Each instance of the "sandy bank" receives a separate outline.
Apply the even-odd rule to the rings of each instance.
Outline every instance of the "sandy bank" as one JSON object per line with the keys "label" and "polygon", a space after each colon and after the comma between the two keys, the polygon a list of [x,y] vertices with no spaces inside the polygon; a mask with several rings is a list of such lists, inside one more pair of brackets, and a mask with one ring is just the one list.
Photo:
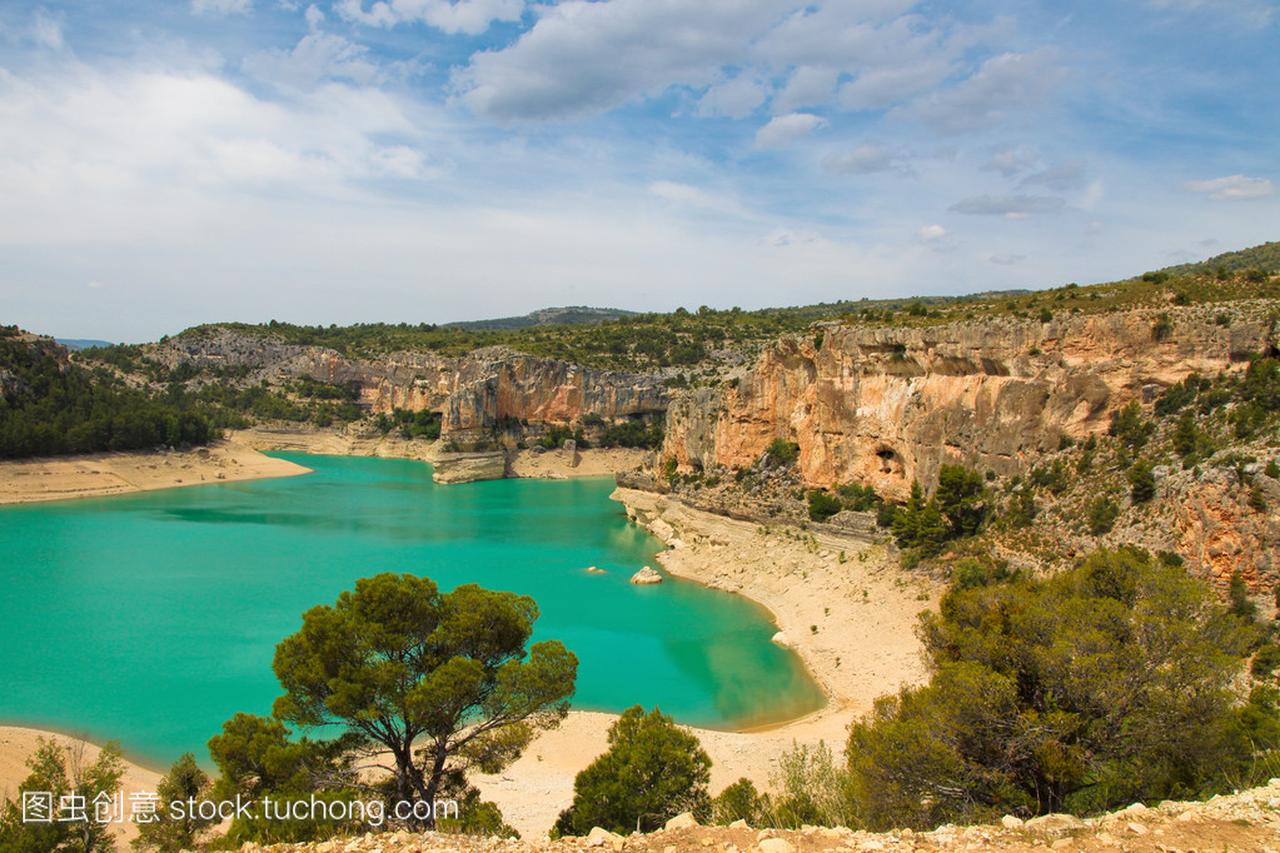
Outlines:
{"label": "sandy bank", "polygon": [[[88,765],[97,760],[101,748],[81,739],[29,728],[0,726],[0,800],[15,800],[19,786],[31,773],[25,762],[36,752],[39,738],[52,739],[65,746],[70,746],[74,755],[81,756],[81,765]],[[130,794],[140,792],[154,792],[162,774],[126,761],[121,785],[127,815]],[[136,827],[128,823],[114,827],[123,849],[129,840],[136,836]]]}
{"label": "sandy bank", "polygon": [[97,497],[182,486],[307,474],[309,469],[291,462],[266,456],[249,446],[232,440],[217,442],[209,446],[186,451],[137,452],[109,453],[0,462],[0,505],[88,497]]}

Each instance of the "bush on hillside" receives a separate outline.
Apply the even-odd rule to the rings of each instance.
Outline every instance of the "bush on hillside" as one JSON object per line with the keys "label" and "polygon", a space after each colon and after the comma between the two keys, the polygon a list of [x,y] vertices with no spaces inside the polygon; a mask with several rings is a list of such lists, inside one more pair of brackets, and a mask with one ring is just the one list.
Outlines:
{"label": "bush on hillside", "polygon": [[1046,580],[1022,578],[951,589],[937,614],[924,614],[921,631],[934,668],[931,682],[879,700],[874,711],[852,727],[848,747],[851,808],[869,829],[990,821],[1003,814],[1092,813],[1132,802],[1202,796],[1266,778],[1279,768],[1280,727],[1274,690],[1259,687],[1244,704],[1233,687],[1255,631],[1216,603],[1207,585],[1139,550],[1097,551],[1077,568]]}

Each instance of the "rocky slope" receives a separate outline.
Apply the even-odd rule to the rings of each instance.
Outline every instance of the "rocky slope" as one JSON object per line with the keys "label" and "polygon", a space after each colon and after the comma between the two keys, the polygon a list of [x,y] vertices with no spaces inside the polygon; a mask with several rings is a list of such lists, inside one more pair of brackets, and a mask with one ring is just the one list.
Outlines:
{"label": "rocky slope", "polygon": [[747,826],[701,827],[686,816],[673,819],[666,830],[622,837],[597,829],[586,837],[539,842],[400,832],[306,844],[241,847],[242,853],[407,853],[411,851],[500,851],[504,853],[530,853],[537,851],[623,850],[668,853],[687,850],[754,851],[761,853],[808,853],[812,851],[921,851],[998,850],[1145,851],[1214,850],[1271,851],[1280,849],[1280,779],[1273,779],[1268,786],[1202,802],[1166,802],[1152,809],[1136,804],[1118,812],[1084,820],[1067,815],[1049,815],[1026,822],[1007,817],[1001,825],[961,827],[947,826],[919,834],[908,830],[872,834],[848,829],[755,830]]}
{"label": "rocky slope", "polygon": [[[1269,314],[1274,302],[1235,302],[1225,324],[1207,307],[1144,309],[1087,315],[1065,315],[1046,322],[1009,319],[960,321],[943,325],[907,327],[829,326],[815,337],[785,337],[764,352],[752,367],[722,386],[698,388],[671,401],[664,454],[676,460],[682,470],[749,467],[776,438],[799,444],[799,469],[807,485],[865,482],[885,496],[904,498],[913,479],[931,487],[941,464],[955,461],[1003,476],[1021,473],[1042,453],[1058,448],[1063,436],[1075,438],[1106,431],[1112,412],[1133,399],[1149,401],[1161,390],[1195,372],[1206,375],[1242,368],[1250,355],[1276,346]],[[1172,328],[1156,332],[1164,314]]]}

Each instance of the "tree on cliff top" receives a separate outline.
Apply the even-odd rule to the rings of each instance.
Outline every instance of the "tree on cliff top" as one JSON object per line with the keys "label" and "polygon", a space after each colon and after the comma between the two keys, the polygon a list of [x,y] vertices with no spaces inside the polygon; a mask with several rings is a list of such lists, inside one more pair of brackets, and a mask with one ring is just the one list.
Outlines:
{"label": "tree on cliff top", "polygon": [[[277,646],[273,668],[285,692],[275,703],[273,714],[278,720],[308,727],[333,724],[389,751],[394,761],[391,801],[434,804],[451,782],[472,765],[493,773],[517,757],[537,729],[553,727],[566,715],[576,676],[577,660],[559,641],[542,641],[526,649],[539,610],[531,598],[465,584],[442,594],[431,579],[388,573],[357,581],[355,590],[343,592],[333,606],[318,606],[304,613],[302,628]],[[410,825],[432,828],[436,823],[432,814]]]}

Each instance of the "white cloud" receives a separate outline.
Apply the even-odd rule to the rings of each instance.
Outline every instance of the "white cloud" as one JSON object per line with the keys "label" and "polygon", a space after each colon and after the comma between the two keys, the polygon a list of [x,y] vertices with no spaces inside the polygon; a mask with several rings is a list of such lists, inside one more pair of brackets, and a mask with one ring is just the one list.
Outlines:
{"label": "white cloud", "polygon": [[822,162],[825,169],[829,172],[837,174],[868,174],[893,170],[909,172],[909,168],[900,161],[898,152],[878,143],[872,142],[865,142],[847,151],[831,153],[824,158]]}
{"label": "white cloud", "polygon": [[693,185],[672,181],[662,180],[653,182],[647,187],[651,193],[667,201],[709,212],[744,218],[749,217],[749,213],[740,202],[721,194],[714,193]]}
{"label": "white cloud", "polygon": [[740,75],[710,87],[698,102],[698,114],[705,116],[722,116],[739,119],[744,118],[753,112],[767,99],[770,89],[758,79],[744,75]]}
{"label": "white cloud", "polygon": [[1003,196],[980,195],[964,199],[951,206],[949,210],[953,212],[970,215],[987,215],[1002,216],[1013,219],[1022,219],[1034,214],[1059,213],[1065,206],[1065,201],[1060,197],[1025,195]]}
{"label": "white cloud", "polygon": [[784,88],[773,97],[772,107],[775,111],[784,113],[794,111],[801,108],[818,106],[826,103],[831,99],[839,74],[838,69],[822,66],[806,66],[802,65],[794,69]]}
{"label": "white cloud", "polygon": [[950,63],[941,59],[932,59],[899,67],[873,68],[863,72],[853,80],[841,86],[838,93],[838,102],[843,108],[851,110],[869,110],[885,108],[908,98],[930,90],[945,80],[950,72]]}
{"label": "white cloud", "polygon": [[943,133],[962,133],[989,129],[1003,122],[1011,112],[1039,107],[1066,73],[1060,68],[1057,51],[1051,48],[1042,48],[1028,53],[1005,53],[987,60],[973,75],[958,83],[924,98],[910,109],[911,114]]}
{"label": "white cloud", "polygon": [[721,76],[721,67],[740,63],[748,45],[800,2],[787,0],[704,0],[694,5],[662,0],[611,0],[607,2],[569,1],[540,8],[537,22],[509,47],[475,53],[469,66],[454,73],[453,83],[462,100],[475,112],[500,120],[559,119],[609,109],[640,96],[657,94],[676,84],[698,88],[714,84]]}
{"label": "white cloud", "polygon": [[190,7],[192,13],[198,15],[216,15],[247,14],[252,6],[252,0],[191,0]]}
{"label": "white cloud", "polygon": [[921,227],[916,233],[917,239],[922,242],[931,243],[941,240],[946,237],[949,233],[946,228],[938,224],[932,224]]}
{"label": "white cloud", "polygon": [[759,148],[777,148],[791,145],[827,123],[822,117],[807,113],[792,113],[775,117],[757,131],[754,144]]}
{"label": "white cloud", "polygon": [[1088,182],[1088,175],[1085,165],[1078,161],[1073,161],[1055,165],[1026,176],[1018,183],[1018,187],[1041,186],[1056,192],[1066,192],[1084,187]]}
{"label": "white cloud", "polygon": [[424,23],[448,33],[461,33],[476,35],[485,32],[496,21],[518,21],[523,16],[525,0],[376,0],[366,11],[363,0],[340,0],[334,7],[342,17],[368,25],[389,27],[405,23]]}
{"label": "white cloud", "polygon": [[991,255],[988,259],[990,263],[1002,266],[1011,266],[1020,263],[1026,259],[1026,255],[1013,253],[1007,253],[1005,254],[999,254]]}
{"label": "white cloud", "polygon": [[1211,199],[1225,201],[1247,200],[1271,196],[1275,190],[1272,180],[1238,174],[1213,179],[1188,181],[1183,185],[1189,191],[1208,195]]}
{"label": "white cloud", "polygon": [[283,87],[300,89],[309,88],[325,79],[344,79],[364,84],[372,83],[380,77],[379,67],[370,59],[366,48],[338,35],[318,30],[319,20],[312,21],[311,10],[317,8],[311,5],[308,9],[308,19],[313,29],[290,50],[267,50],[250,55],[243,60],[242,69],[251,77]]}
{"label": "white cloud", "polygon": [[1007,178],[1011,178],[1034,167],[1039,157],[1035,150],[1026,146],[1018,146],[1000,150],[994,153],[989,161],[982,166],[982,170],[998,172]]}
{"label": "white cloud", "polygon": [[38,8],[34,13],[31,31],[31,38],[37,45],[53,50],[60,50],[64,47],[63,27],[64,17],[60,14],[51,13],[42,8]]}

